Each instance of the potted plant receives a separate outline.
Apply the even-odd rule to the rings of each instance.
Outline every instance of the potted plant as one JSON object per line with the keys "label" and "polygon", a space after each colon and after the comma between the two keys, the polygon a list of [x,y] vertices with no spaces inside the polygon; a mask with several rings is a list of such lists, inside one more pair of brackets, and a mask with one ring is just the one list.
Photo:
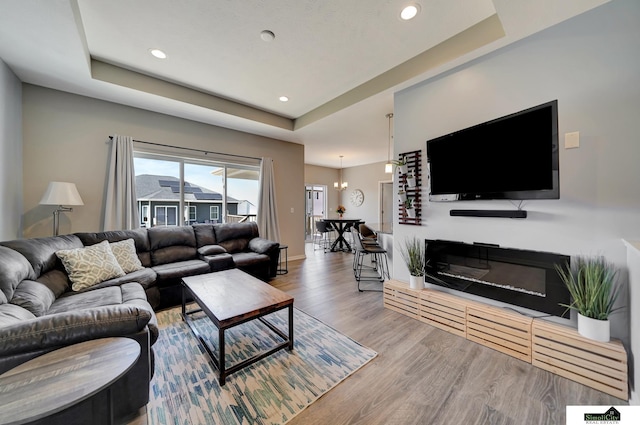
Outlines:
{"label": "potted plant", "polygon": [[406,181],[409,188],[415,188],[417,184],[417,180],[416,178],[413,170],[411,170],[409,174],[407,176]]}
{"label": "potted plant", "polygon": [[415,215],[415,210],[413,204],[413,198],[407,198],[404,202],[404,207],[408,218],[415,218],[416,214]]}
{"label": "potted plant", "polygon": [[407,194],[405,190],[401,188],[398,192],[399,199],[402,204],[404,204],[407,199]]}
{"label": "potted plant", "polygon": [[338,213],[340,219],[341,218],[342,218],[344,213],[346,212],[346,208],[342,205],[338,205],[337,210],[336,208],[336,213]]}
{"label": "potted plant", "polygon": [[398,160],[392,160],[391,163],[395,165],[398,169],[401,175],[407,174],[408,168],[407,162],[405,158],[406,157],[401,156]]}
{"label": "potted plant", "polygon": [[418,237],[414,236],[411,238],[405,239],[403,244],[399,248],[400,255],[409,270],[410,276],[410,289],[422,289],[424,286],[425,262],[425,247],[423,242]]}
{"label": "potted plant", "polygon": [[613,306],[618,296],[620,287],[615,283],[618,271],[613,264],[607,262],[603,256],[592,257],[578,256],[573,266],[557,267],[558,273],[569,291],[572,299],[571,304],[560,304],[578,312],[578,332],[588,338],[603,342],[608,342],[610,338],[610,325],[608,317],[613,311]]}

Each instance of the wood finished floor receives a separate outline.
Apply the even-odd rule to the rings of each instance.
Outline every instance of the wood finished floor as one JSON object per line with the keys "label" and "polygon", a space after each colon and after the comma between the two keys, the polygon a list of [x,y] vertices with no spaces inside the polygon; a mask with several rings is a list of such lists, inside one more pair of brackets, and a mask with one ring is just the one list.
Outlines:
{"label": "wood finished floor", "polygon": [[565,424],[565,405],[619,405],[627,402],[537,368],[529,364],[384,308],[381,292],[358,292],[351,267],[352,255],[344,253],[325,253],[311,249],[308,244],[307,259],[289,263],[289,274],[277,277],[270,284],[294,296],[295,306],[377,352],[378,357],[326,394],[291,421],[290,425],[333,424],[447,424]]}
{"label": "wood finished floor", "polygon": [[[352,270],[352,255],[347,253],[324,253],[307,244],[307,259],[288,262],[289,274],[278,276],[269,283],[295,297],[293,305],[379,353],[375,359],[327,393],[292,420],[291,425],[392,424],[465,424],[527,425],[532,424],[565,424],[565,405],[621,405],[627,402],[537,368],[529,364],[384,308],[381,292],[358,292]],[[129,424],[144,423],[139,418]],[[381,284],[369,283],[374,287],[381,288]]]}

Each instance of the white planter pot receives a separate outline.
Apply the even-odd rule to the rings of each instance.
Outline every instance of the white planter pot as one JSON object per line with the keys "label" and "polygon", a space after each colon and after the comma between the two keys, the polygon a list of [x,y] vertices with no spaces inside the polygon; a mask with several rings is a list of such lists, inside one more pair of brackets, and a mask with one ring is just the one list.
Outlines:
{"label": "white planter pot", "polygon": [[407,177],[407,186],[410,188],[415,188],[416,186],[416,179],[414,176],[411,176]]}
{"label": "white planter pot", "polygon": [[404,164],[406,165],[399,165],[398,167],[400,175],[404,175],[407,174],[408,170],[408,165]]}
{"label": "white planter pot", "polygon": [[406,201],[407,197],[407,195],[405,191],[404,193],[400,193],[398,194],[400,202],[403,203]]}
{"label": "white planter pot", "polygon": [[407,217],[410,218],[415,218],[416,216],[416,212],[414,208],[406,208]]}
{"label": "white planter pot", "polygon": [[415,276],[411,275],[410,278],[409,284],[411,289],[423,289],[424,287],[424,277],[422,276]]}
{"label": "white planter pot", "polygon": [[609,320],[600,320],[587,317],[578,313],[578,330],[579,334],[587,338],[602,342],[609,342],[610,338],[610,324]]}

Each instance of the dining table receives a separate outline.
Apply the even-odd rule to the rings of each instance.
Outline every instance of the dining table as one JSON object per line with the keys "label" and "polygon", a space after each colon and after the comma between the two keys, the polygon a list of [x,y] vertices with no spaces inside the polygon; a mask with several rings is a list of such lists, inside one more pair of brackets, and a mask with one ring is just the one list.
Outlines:
{"label": "dining table", "polygon": [[356,226],[364,222],[363,220],[356,218],[338,218],[334,219],[326,218],[322,221],[329,223],[336,229],[338,235],[331,245],[330,251],[334,252],[339,251],[345,251],[350,252],[352,249],[350,245],[344,236],[345,232],[350,230],[352,226]]}

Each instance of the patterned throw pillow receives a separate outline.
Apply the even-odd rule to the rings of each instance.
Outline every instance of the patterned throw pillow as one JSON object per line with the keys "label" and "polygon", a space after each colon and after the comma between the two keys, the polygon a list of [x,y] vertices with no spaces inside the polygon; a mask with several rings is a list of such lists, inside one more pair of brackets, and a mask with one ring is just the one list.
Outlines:
{"label": "patterned throw pillow", "polygon": [[92,286],[103,281],[117,277],[125,276],[124,272],[118,263],[109,246],[108,241],[104,241],[88,247],[57,251],[56,254],[61,260],[67,272],[72,283],[72,290],[78,291]]}
{"label": "patterned throw pillow", "polygon": [[144,268],[141,263],[137,255],[135,247],[135,243],[133,239],[128,239],[118,242],[110,243],[110,247],[119,264],[125,273],[130,273]]}

